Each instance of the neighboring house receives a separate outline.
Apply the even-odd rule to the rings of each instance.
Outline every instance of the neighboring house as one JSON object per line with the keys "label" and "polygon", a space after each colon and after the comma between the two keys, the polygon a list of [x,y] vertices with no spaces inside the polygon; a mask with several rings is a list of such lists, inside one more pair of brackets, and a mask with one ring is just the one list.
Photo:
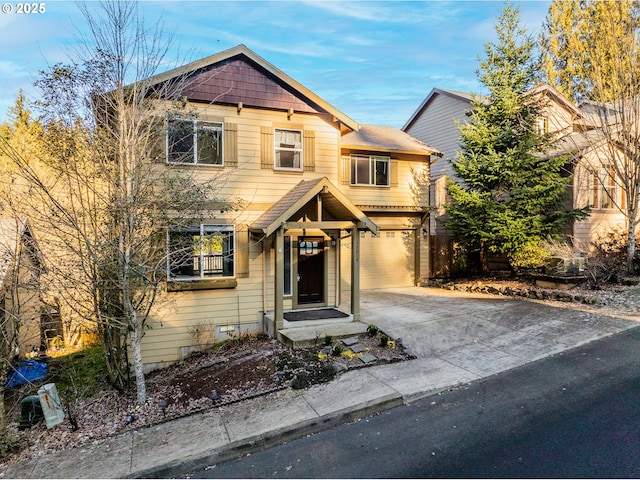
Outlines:
{"label": "neighboring house", "polygon": [[203,342],[218,341],[243,332],[264,332],[277,338],[282,330],[294,325],[285,319],[286,312],[321,307],[336,307],[349,313],[352,320],[360,320],[359,291],[367,288],[417,285],[426,281],[428,273],[428,183],[430,163],[440,153],[396,128],[361,125],[242,45],[152,78],[152,84],[161,84],[187,75],[189,81],[183,92],[193,116],[168,119],[166,161],[186,169],[195,169],[203,181],[223,172],[225,180],[218,195],[245,200],[242,212],[222,211],[181,232],[168,232],[167,290],[158,303],[143,339],[143,355],[146,371],[179,360]]}
{"label": "neighboring house", "polygon": [[[575,223],[566,233],[572,240],[575,248],[580,251],[589,251],[591,242],[604,232],[624,225],[624,217],[616,208],[612,198],[621,199],[623,194],[611,176],[605,159],[612,156],[610,149],[596,146],[601,135],[597,128],[598,123],[592,112],[577,107],[551,86],[539,85],[531,91],[544,97],[545,102],[536,126],[540,131],[555,133],[559,140],[556,149],[547,155],[572,154],[571,162],[567,165],[567,174],[573,174],[573,182],[570,188],[570,208],[592,207],[591,215],[586,219]],[[448,235],[441,222],[445,217],[444,205],[447,201],[446,184],[447,178],[456,179],[451,163],[460,149],[458,124],[468,122],[474,96],[470,94],[434,88],[401,129],[444,153],[444,160],[436,163],[432,168],[431,205],[434,212],[431,219],[430,231],[433,236]],[[445,265],[446,261],[435,259],[431,262]],[[436,270],[433,275],[440,273]]]}
{"label": "neighboring house", "polygon": [[0,341],[5,342],[3,346],[23,358],[28,354],[39,351],[41,346],[40,314],[39,276],[41,269],[40,254],[27,222],[14,218],[0,218],[0,336]]}

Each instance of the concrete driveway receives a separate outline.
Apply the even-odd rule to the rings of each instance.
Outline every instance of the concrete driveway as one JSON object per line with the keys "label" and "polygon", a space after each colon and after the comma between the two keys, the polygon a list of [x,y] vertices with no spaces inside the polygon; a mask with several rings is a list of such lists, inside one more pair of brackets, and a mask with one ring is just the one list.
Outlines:
{"label": "concrete driveway", "polygon": [[465,293],[434,288],[408,287],[363,291],[361,298],[361,322],[375,324],[392,338],[402,338],[407,349],[421,360],[439,360],[481,377],[500,372],[639,325],[640,319],[603,312],[572,304],[564,306],[552,306],[542,302],[501,296]]}

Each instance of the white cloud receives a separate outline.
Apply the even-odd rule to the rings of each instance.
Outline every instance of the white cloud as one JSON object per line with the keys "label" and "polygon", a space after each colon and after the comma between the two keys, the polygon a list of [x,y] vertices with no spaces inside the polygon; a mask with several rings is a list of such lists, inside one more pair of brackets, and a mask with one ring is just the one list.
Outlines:
{"label": "white cloud", "polygon": [[335,15],[363,21],[386,23],[419,23],[425,21],[436,22],[442,19],[453,17],[458,9],[458,2],[432,1],[393,1],[389,2],[365,1],[349,1],[351,2],[324,0],[302,0],[301,3],[323,10]]}
{"label": "white cloud", "polygon": [[23,67],[23,66],[15,62],[8,60],[4,60],[0,59],[0,78],[7,79],[13,79],[26,77],[27,73]]}

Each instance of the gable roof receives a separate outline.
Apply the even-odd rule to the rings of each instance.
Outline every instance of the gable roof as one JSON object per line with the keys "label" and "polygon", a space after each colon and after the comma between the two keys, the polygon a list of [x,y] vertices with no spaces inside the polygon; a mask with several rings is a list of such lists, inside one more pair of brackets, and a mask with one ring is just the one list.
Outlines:
{"label": "gable roof", "polygon": [[335,211],[340,220],[349,220],[359,222],[367,229],[377,233],[378,227],[358,208],[326,177],[322,177],[311,180],[302,180],[251,224],[250,229],[260,231],[268,236],[275,232],[283,222],[287,221],[317,195],[322,193],[323,203],[329,210]]}
{"label": "gable roof", "polygon": [[[437,88],[433,88],[420,105],[407,121],[401,129],[405,132],[423,112],[432,101],[436,95],[444,95],[470,105],[473,100],[477,99],[487,104],[490,100],[488,97],[464,92]],[[576,106],[556,89],[548,84],[538,84],[528,92],[533,94],[538,93],[542,93],[549,96],[573,115],[574,119],[579,118],[584,119],[586,114]]]}
{"label": "gable roof", "polygon": [[554,99],[555,102],[564,108],[568,111],[573,114],[574,118],[580,118],[584,117],[584,112],[580,109],[572,102],[568,99],[555,88],[550,85],[546,84],[539,84],[529,92],[534,94],[539,93],[543,93]]}
{"label": "gable roof", "polygon": [[413,123],[418,119],[426,108],[434,99],[438,95],[443,95],[470,105],[473,100],[476,99],[485,102],[489,101],[487,97],[480,95],[476,95],[469,93],[452,90],[437,88],[433,88],[430,92],[401,128],[402,132],[410,128]]}
{"label": "gable roof", "polygon": [[351,132],[344,135],[341,140],[341,146],[345,148],[350,148],[362,150],[383,151],[395,153],[399,153],[430,156],[430,155],[443,156],[443,153],[432,147],[418,140],[405,132],[393,127],[368,125],[363,124],[358,131]]}
{"label": "gable roof", "polygon": [[[358,123],[242,44],[232,48],[152,77],[146,81],[151,87],[181,79],[189,78],[182,89],[189,100],[235,104],[242,103],[246,106],[254,106],[260,108],[275,108],[285,110],[293,109],[294,112],[313,113],[326,116],[329,122],[337,123],[342,131],[358,130]],[[255,85],[260,84],[262,92],[257,93]]]}

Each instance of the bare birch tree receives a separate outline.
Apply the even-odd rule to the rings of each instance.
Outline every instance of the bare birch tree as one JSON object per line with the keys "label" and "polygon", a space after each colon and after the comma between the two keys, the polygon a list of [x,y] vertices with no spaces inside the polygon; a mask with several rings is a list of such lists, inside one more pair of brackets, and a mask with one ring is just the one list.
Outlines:
{"label": "bare birch tree", "polygon": [[[627,273],[633,273],[637,231],[640,217],[640,46],[638,42],[640,31],[640,2],[633,0],[617,1],[584,1],[572,3],[573,9],[567,9],[565,3],[557,1],[552,4],[548,21],[545,45],[548,58],[555,59],[555,65],[581,67],[561,73],[563,91],[576,91],[591,126],[572,136],[576,149],[584,153],[581,165],[587,169],[592,183],[599,185],[599,203],[615,209],[624,216],[626,225],[627,255]],[[564,8],[563,16],[553,16],[553,8]],[[562,51],[550,47],[564,42],[565,47]],[[569,32],[565,25],[572,25]]]}
{"label": "bare birch tree", "polygon": [[43,213],[38,219],[60,246],[60,257],[53,261],[59,279],[67,282],[63,298],[80,317],[95,322],[109,363],[111,381],[122,388],[126,382],[126,345],[130,346],[138,401],[146,401],[141,344],[147,321],[167,273],[166,231],[197,221],[207,210],[232,208],[231,200],[218,200],[215,195],[224,179],[218,177],[203,184],[183,169],[165,164],[166,116],[179,111],[185,116],[181,95],[188,79],[183,78],[163,83],[153,83],[152,78],[165,62],[169,39],[163,35],[159,25],[147,30],[135,2],[113,2],[80,6],[90,33],[70,65],[57,65],[43,74],[37,84],[42,93],[43,153],[37,162],[18,153],[5,142],[0,144],[0,152],[13,160],[18,176],[29,185],[29,201]]}

